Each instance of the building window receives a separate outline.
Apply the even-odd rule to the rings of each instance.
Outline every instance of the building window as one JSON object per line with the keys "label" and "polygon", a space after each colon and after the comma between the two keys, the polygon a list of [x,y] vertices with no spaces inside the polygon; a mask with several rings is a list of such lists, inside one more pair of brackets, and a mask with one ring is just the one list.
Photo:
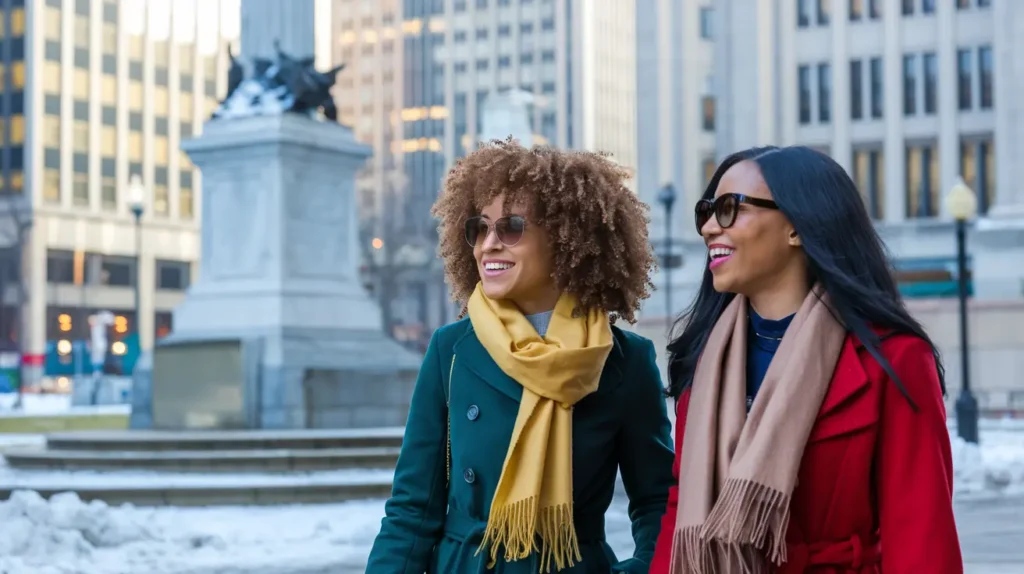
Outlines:
{"label": "building window", "polygon": [[882,149],[878,147],[855,149],[853,155],[853,178],[863,198],[865,207],[870,217],[877,220],[884,219],[884,157]]}
{"label": "building window", "polygon": [[169,199],[168,188],[166,184],[157,184],[153,186],[153,208],[154,214],[167,217],[169,208]]}
{"label": "building window", "polygon": [[189,262],[184,261],[162,260],[157,259],[156,262],[156,288],[159,290],[169,290],[182,291],[187,289],[190,283],[190,272],[191,266]]}
{"label": "building window", "polygon": [[106,176],[101,178],[101,204],[104,210],[112,210],[116,209],[117,203],[117,193],[116,178],[114,177]]}
{"label": "building window", "polygon": [[47,262],[46,266],[47,274],[47,282],[57,284],[75,284],[75,252],[68,250],[63,250],[47,249]]}
{"label": "building window", "polygon": [[59,168],[48,168],[44,170],[43,185],[43,196],[45,201],[49,203],[60,203],[61,199],[60,180],[60,173]]}
{"label": "building window", "polygon": [[88,49],[89,47],[90,34],[89,17],[87,16],[75,16],[74,21],[74,45],[77,47]]}
{"label": "building window", "polygon": [[958,105],[960,110],[969,110],[972,106],[972,59],[971,50],[967,49],[960,49],[957,53],[958,85]]}
{"label": "building window", "polygon": [[911,116],[916,114],[917,77],[916,76],[916,55],[905,55],[903,58],[903,107],[904,115]]}
{"label": "building window", "polygon": [[922,58],[924,75],[924,114],[935,114],[937,111],[937,93],[938,89],[937,85],[938,75],[937,58],[934,52],[924,53]]}
{"label": "building window", "polygon": [[179,192],[179,217],[184,220],[191,220],[194,216],[193,209],[194,203],[192,187],[180,187]]}
{"label": "building window", "polygon": [[154,313],[155,339],[159,340],[171,333],[173,326],[173,313],[165,311],[158,311]]}
{"label": "building window", "polygon": [[802,28],[804,27],[808,27],[810,23],[810,0],[797,0],[797,17],[798,19],[797,26]]}
{"label": "building window", "polygon": [[44,29],[44,38],[51,40],[58,41],[62,38],[61,13],[61,9],[50,6],[46,6],[43,13]]}
{"label": "building window", "polygon": [[883,117],[884,108],[883,77],[883,62],[881,57],[874,57],[870,61],[871,114],[872,118],[878,119]]}
{"label": "building window", "polygon": [[77,206],[85,206],[89,205],[89,179],[87,173],[73,173],[73,203]]}
{"label": "building window", "polygon": [[87,253],[85,262],[86,268],[86,283],[93,285],[99,285],[129,287],[134,286],[136,282],[136,271],[137,259],[133,256],[123,256]]}
{"label": "building window", "polygon": [[703,186],[707,186],[711,180],[717,167],[714,157],[709,157],[704,159],[702,163],[703,181]]}
{"label": "building window", "polygon": [[852,21],[858,21],[862,19],[863,15],[863,0],[849,0],[849,19]]}
{"label": "building window", "polygon": [[982,109],[991,109],[993,106],[993,54],[991,46],[981,46],[978,52],[979,66],[979,107]]}
{"label": "building window", "polygon": [[862,99],[863,90],[862,79],[863,73],[861,60],[851,60],[850,65],[850,99],[851,107],[850,111],[852,120],[859,120],[863,118],[863,97]]}
{"label": "building window", "polygon": [[[935,12],[935,0],[922,0],[922,13],[927,14],[931,14]],[[963,1],[959,0],[957,1]]]}
{"label": "building window", "polygon": [[799,106],[798,110],[799,120],[800,124],[808,124],[811,120],[811,73],[810,66],[806,65],[801,65],[798,69],[798,80]]}
{"label": "building window", "polygon": [[819,115],[819,121],[823,123],[830,122],[831,118],[832,88],[832,80],[831,65],[827,63],[818,64],[818,93]]}
{"label": "building window", "polygon": [[933,142],[925,144],[911,144],[906,147],[906,214],[907,218],[917,218],[934,217],[938,215],[939,197],[939,171],[937,150]]}
{"label": "building window", "polygon": [[701,107],[702,105],[702,126],[704,131],[714,131],[715,127],[715,107],[716,102],[714,96],[706,95],[702,97]]}
{"label": "building window", "polygon": [[707,6],[702,6],[700,9],[700,34],[703,39],[711,39],[715,36],[713,32],[714,26],[714,11],[713,7]]}
{"label": "building window", "polygon": [[47,115],[43,115],[43,131],[42,138],[44,147],[56,148],[60,148],[60,128],[61,120],[59,116]]}
{"label": "building window", "polygon": [[914,4],[915,0],[902,0],[902,15],[907,16],[913,15],[914,11]]}
{"label": "building window", "polygon": [[869,15],[870,19],[875,20],[880,19],[881,15],[881,4],[882,0],[869,0]]}
{"label": "building window", "polygon": [[977,197],[979,213],[986,213],[994,203],[995,195],[994,145],[991,135],[981,138],[975,137],[962,139],[960,147],[961,175],[967,185],[973,189]]}
{"label": "building window", "polygon": [[820,25],[828,25],[830,22],[831,0],[817,0],[817,23]]}
{"label": "building window", "polygon": [[956,2],[956,6],[957,8],[962,10],[970,8],[970,6],[971,0],[955,0]]}

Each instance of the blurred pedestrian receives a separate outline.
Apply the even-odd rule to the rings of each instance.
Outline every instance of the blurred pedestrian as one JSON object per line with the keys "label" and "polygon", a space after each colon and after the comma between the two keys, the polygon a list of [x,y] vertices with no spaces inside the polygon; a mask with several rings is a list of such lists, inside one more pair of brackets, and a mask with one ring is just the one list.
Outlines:
{"label": "blurred pedestrian", "polygon": [[951,574],[964,572],[952,506],[951,447],[945,420],[943,370],[935,345],[904,307],[883,245],[850,178],[833,159],[805,147],[751,149],[729,156],[717,169],[695,210],[696,226],[708,249],[707,267],[693,305],[680,320],[680,334],[670,345],[670,394],[677,399],[675,485],[672,489],[651,572],[676,574],[803,573]]}
{"label": "blurred pedestrian", "polygon": [[[542,147],[527,149],[512,140],[491,143],[459,161],[448,175],[433,212],[440,220],[440,251],[453,295],[469,317],[437,330],[431,339],[412,399],[405,436],[384,521],[369,558],[368,574],[501,572],[507,574],[624,572],[647,573],[672,480],[670,426],[652,342],[611,325],[616,317],[631,322],[648,292],[653,259],[647,233],[646,208],[625,185],[629,173],[601,155]],[[604,517],[613,496],[619,471],[629,498],[635,555],[619,561],[605,540]]]}

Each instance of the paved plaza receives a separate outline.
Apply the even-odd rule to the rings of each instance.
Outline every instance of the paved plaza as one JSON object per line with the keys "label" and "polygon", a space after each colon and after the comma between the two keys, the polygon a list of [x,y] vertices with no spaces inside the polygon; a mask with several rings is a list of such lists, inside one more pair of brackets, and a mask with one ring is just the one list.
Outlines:
{"label": "paved plaza", "polygon": [[[1024,496],[1019,497],[957,502],[956,507],[958,524],[965,561],[965,574],[1024,574],[1024,518]],[[616,498],[607,516],[607,531],[610,542],[619,557],[628,556],[633,548],[625,497],[620,494]],[[351,564],[339,572],[343,574],[363,574],[364,564]],[[337,569],[295,572],[289,574],[319,574],[338,573]]]}

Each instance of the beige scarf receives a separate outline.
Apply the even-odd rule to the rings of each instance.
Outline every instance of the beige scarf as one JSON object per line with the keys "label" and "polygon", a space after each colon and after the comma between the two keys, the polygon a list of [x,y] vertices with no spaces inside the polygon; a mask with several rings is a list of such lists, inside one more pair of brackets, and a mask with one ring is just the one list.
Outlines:
{"label": "beige scarf", "polygon": [[762,574],[787,561],[785,537],[790,515],[790,503],[805,445],[820,410],[847,333],[827,309],[828,297],[818,285],[808,295],[787,330],[760,387],[749,414],[745,413],[748,304],[744,296],[736,296],[715,324],[696,369],[686,419],[680,469],[680,496],[673,543],[671,574]]}
{"label": "beige scarf", "polygon": [[552,564],[560,570],[581,559],[573,518],[572,457],[572,406],[597,389],[602,371],[613,344],[608,314],[595,310],[582,317],[574,318],[575,298],[564,293],[557,302],[545,336],[541,337],[512,302],[488,299],[479,284],[466,305],[477,338],[504,373],[523,385],[523,393],[503,467],[492,502],[486,529],[479,551],[489,545],[489,569],[494,567],[501,547],[506,561],[522,559],[539,549],[542,572],[549,572]]}

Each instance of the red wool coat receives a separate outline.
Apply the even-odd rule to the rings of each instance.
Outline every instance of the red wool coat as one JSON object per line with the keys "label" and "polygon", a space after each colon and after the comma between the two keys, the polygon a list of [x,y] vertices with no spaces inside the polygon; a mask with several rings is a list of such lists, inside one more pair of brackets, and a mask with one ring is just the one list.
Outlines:
{"label": "red wool coat", "polygon": [[[953,477],[950,442],[936,368],[929,346],[917,337],[898,335],[884,340],[881,349],[916,405],[916,412],[887,374],[854,337],[848,337],[804,453],[791,505],[791,518],[787,534],[789,560],[778,570],[778,574],[963,574],[963,565],[952,505]],[[668,574],[678,501],[678,486],[672,486],[650,573]],[[677,406],[675,475],[678,479],[689,393],[682,394]]]}

